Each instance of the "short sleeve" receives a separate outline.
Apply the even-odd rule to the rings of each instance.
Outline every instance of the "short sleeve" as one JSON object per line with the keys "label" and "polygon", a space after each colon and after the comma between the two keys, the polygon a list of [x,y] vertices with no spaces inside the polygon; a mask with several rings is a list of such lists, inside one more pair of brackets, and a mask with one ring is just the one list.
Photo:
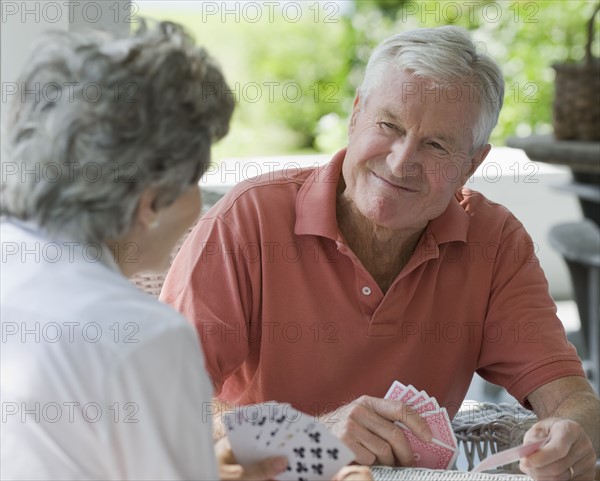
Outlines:
{"label": "short sleeve", "polygon": [[257,255],[257,249],[249,247],[251,243],[242,241],[220,217],[206,217],[200,220],[182,247],[168,273],[161,294],[161,300],[171,305],[194,325],[203,348],[208,372],[211,378],[216,395],[220,394],[225,380],[245,362],[249,351],[248,342],[253,305],[251,276],[260,276],[260,261]]}
{"label": "short sleeve", "polygon": [[503,386],[524,405],[528,406],[527,395],[544,384],[565,376],[585,376],[581,362],[574,347],[567,340],[565,330],[556,313],[556,307],[549,293],[548,284],[535,252],[536,245],[519,222],[511,215],[505,224],[494,264],[493,278],[484,330],[484,339],[479,359],[477,372],[489,381]]}

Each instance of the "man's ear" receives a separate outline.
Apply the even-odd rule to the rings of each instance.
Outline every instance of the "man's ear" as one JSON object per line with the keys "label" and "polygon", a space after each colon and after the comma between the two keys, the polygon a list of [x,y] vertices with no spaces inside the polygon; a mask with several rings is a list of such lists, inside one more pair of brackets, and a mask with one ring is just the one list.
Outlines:
{"label": "man's ear", "polygon": [[475,151],[472,156],[466,171],[464,173],[462,184],[463,186],[467,181],[474,173],[481,164],[485,159],[489,153],[491,149],[491,144],[486,144],[485,146]]}
{"label": "man's ear", "polygon": [[157,212],[154,206],[158,193],[156,188],[148,187],[141,194],[135,214],[136,222],[146,229],[153,227],[156,223],[157,219]]}
{"label": "man's ear", "polygon": [[352,134],[353,131],[355,127],[356,122],[356,118],[360,110],[361,105],[360,90],[361,89],[356,89],[356,94],[354,99],[352,112],[349,124],[348,134]]}

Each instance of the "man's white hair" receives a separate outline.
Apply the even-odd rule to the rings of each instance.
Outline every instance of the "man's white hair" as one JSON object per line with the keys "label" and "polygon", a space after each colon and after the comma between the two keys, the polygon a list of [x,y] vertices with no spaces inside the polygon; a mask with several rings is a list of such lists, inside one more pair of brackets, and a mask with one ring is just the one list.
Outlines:
{"label": "man's white hair", "polygon": [[452,88],[452,101],[456,98],[457,92],[460,97],[476,103],[479,107],[478,118],[473,128],[473,150],[483,147],[487,142],[492,131],[497,123],[504,96],[504,81],[501,69],[495,61],[486,53],[478,52],[476,46],[465,29],[452,26],[417,29],[397,34],[383,41],[373,52],[369,60],[362,85],[359,90],[362,101],[366,100],[373,89],[377,88],[383,76],[391,70],[408,72],[416,77],[430,81],[445,92]]}

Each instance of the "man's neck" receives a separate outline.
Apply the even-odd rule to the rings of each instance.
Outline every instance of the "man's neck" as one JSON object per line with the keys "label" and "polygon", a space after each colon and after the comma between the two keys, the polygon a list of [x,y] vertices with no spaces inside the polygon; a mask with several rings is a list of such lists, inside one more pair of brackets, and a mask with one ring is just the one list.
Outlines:
{"label": "man's neck", "polygon": [[411,257],[425,228],[412,228],[392,230],[374,224],[361,214],[351,201],[339,194],[337,202],[337,217],[338,227],[349,246],[360,260],[365,268],[377,283],[381,289],[385,293]]}

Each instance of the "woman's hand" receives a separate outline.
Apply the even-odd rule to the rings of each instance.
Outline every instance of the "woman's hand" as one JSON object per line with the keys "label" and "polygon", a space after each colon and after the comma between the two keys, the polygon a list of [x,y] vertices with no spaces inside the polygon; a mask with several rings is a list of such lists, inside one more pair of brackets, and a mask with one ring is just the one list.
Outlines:
{"label": "woman's hand", "polygon": [[239,480],[250,481],[262,481],[271,480],[287,468],[288,462],[286,457],[279,457],[269,458],[253,464],[243,466],[238,464],[232,451],[227,437],[222,437],[215,445],[215,449],[218,465],[220,479],[224,481],[235,481]]}
{"label": "woman's hand", "polygon": [[371,473],[369,467],[365,466],[353,465],[351,466],[347,466],[343,468],[334,476],[333,481],[374,481]]}
{"label": "woman's hand", "polygon": [[[269,458],[251,465],[244,466],[237,464],[229,443],[227,437],[222,437],[215,445],[215,450],[218,463],[219,472],[219,476],[222,481],[262,481],[271,480],[287,468],[288,462],[287,457],[277,457]],[[334,477],[332,481],[373,481],[371,473],[368,467],[355,465],[342,468]]]}

